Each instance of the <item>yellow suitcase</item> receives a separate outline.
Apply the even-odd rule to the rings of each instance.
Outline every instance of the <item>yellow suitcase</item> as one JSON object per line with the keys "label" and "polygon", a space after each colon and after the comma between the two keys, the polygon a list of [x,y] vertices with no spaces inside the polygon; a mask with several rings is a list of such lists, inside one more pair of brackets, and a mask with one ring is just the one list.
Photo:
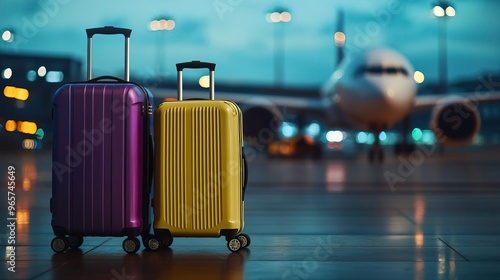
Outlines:
{"label": "yellow suitcase", "polygon": [[[236,104],[230,101],[214,100],[214,78],[215,64],[196,61],[177,64],[178,82],[178,101],[164,102],[157,107],[154,117],[155,153],[155,179],[153,204],[154,212],[154,235],[148,238],[146,247],[151,250],[156,250],[163,246],[170,246],[174,237],[216,237],[225,236],[229,250],[234,252],[246,247],[251,243],[248,235],[240,233],[244,226],[244,191],[247,175],[247,168],[243,150],[242,112]],[[184,68],[208,68],[210,72],[210,100],[183,100],[182,85],[182,72]]]}

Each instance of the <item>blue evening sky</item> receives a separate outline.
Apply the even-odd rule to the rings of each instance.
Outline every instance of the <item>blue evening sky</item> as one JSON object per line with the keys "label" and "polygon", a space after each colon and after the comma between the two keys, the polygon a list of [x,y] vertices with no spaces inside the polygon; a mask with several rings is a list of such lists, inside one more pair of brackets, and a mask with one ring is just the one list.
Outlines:
{"label": "blue evening sky", "polygon": [[[346,51],[349,56],[365,48],[382,47],[394,48],[407,56],[416,69],[424,72],[428,83],[437,80],[438,34],[438,21],[430,12],[434,0],[294,0],[280,1],[258,0],[193,0],[179,1],[165,0],[123,1],[71,0],[15,0],[0,0],[0,29],[13,29],[17,39],[11,43],[0,42],[2,51],[70,56],[85,61],[86,51],[85,28],[113,25],[132,29],[131,50],[131,67],[133,75],[143,77],[154,76],[159,66],[155,61],[159,56],[163,62],[163,72],[171,77],[175,74],[174,63],[191,60],[204,60],[217,63],[217,81],[273,84],[274,24],[266,22],[265,14],[277,6],[285,7],[292,13],[292,20],[288,23],[279,23],[284,33],[285,55],[285,71],[284,84],[290,86],[319,86],[328,78],[333,69],[336,58],[334,50],[333,34],[336,30],[338,8],[345,11]],[[500,0],[449,0],[456,10],[456,16],[447,20],[449,69],[449,75],[451,82],[464,77],[473,78],[482,74],[500,72]],[[122,51],[119,37],[95,39],[95,66],[99,74],[112,73],[121,66]],[[177,26],[171,31],[153,32],[148,29],[148,22],[160,16],[166,16],[175,20]]]}

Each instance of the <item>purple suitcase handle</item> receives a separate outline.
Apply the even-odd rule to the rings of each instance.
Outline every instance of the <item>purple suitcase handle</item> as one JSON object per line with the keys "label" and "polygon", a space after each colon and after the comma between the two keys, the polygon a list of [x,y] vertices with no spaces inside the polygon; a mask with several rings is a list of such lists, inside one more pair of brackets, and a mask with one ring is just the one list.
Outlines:
{"label": "purple suitcase handle", "polygon": [[121,34],[125,36],[125,54],[124,77],[124,81],[130,81],[130,58],[129,60],[130,55],[129,50],[131,29],[112,27],[114,26],[105,26],[103,27],[87,29],[86,28],[87,38],[87,79],[88,81],[92,79],[92,38],[95,34],[112,35],[117,34]]}
{"label": "purple suitcase handle", "polygon": [[87,35],[88,38],[92,38],[95,34],[100,34],[107,35],[120,34],[124,35],[126,38],[130,38],[130,35],[132,31],[131,29],[112,27],[114,26],[103,26],[105,27],[96,28],[86,29]]}

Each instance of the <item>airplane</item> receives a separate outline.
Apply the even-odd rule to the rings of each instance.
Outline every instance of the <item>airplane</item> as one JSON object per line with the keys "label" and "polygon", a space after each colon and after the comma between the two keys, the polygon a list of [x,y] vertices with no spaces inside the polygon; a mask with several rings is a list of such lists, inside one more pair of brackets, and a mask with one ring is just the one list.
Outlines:
{"label": "airplane", "polygon": [[[403,135],[407,134],[410,125],[406,120],[412,112],[424,109],[433,109],[430,126],[440,144],[457,146],[470,144],[478,133],[480,126],[480,116],[476,107],[478,102],[500,101],[500,92],[492,90],[466,93],[457,93],[450,95],[416,96],[417,86],[413,76],[414,70],[408,59],[396,50],[384,48],[366,50],[348,59],[343,59],[343,46],[338,46],[340,64],[320,89],[317,97],[274,95],[271,89],[262,89],[259,93],[233,90],[216,91],[218,98],[232,100],[239,104],[243,112],[245,134],[258,139],[261,143],[269,144],[271,134],[276,132],[278,125],[286,119],[282,110],[314,113],[322,119],[327,126],[348,129],[356,129],[372,132],[375,140],[368,154],[369,162],[384,161],[384,152],[381,147],[378,135],[383,131],[389,129],[399,122],[405,123]],[[159,88],[151,90],[160,96],[175,96],[173,90]],[[194,89],[191,94],[198,97],[201,89]]]}
{"label": "airplane", "polygon": [[[375,141],[369,153],[369,161],[382,161],[384,157],[380,144],[378,135],[383,131],[392,127],[397,123],[403,121],[413,112],[424,109],[432,108],[432,113],[430,126],[440,144],[456,146],[471,144],[480,129],[480,116],[476,107],[478,102],[500,101],[500,92],[491,91],[487,92],[463,93],[456,93],[444,95],[422,96],[416,96],[417,86],[413,76],[414,71],[409,61],[397,51],[389,49],[373,49],[364,52],[342,67],[335,71],[322,89],[324,104],[329,107],[330,112],[341,112],[355,122],[354,127],[372,132],[375,136]],[[403,135],[407,134],[409,128],[407,124],[404,128]]]}

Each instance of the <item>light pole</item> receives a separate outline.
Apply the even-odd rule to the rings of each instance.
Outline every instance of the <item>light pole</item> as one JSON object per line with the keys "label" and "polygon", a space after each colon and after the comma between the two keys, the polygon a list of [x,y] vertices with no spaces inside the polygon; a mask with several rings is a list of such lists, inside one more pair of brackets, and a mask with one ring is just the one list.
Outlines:
{"label": "light pole", "polygon": [[167,16],[162,16],[157,19],[153,20],[149,24],[149,30],[157,33],[156,40],[156,53],[155,58],[156,62],[155,66],[158,76],[161,76],[165,71],[164,66],[166,63],[164,56],[164,52],[166,56],[165,44],[165,40],[163,34],[164,32],[173,30],[175,27],[175,21]]}
{"label": "light pole", "polygon": [[283,8],[278,7],[273,10],[266,15],[266,20],[271,23],[274,23],[275,26],[274,31],[274,78],[276,86],[280,86],[283,84],[284,76],[284,28],[280,28],[281,23],[286,23],[291,21],[291,16],[290,12]]}
{"label": "light pole", "polygon": [[438,41],[439,55],[439,79],[440,89],[443,93],[447,93],[448,89],[447,86],[448,82],[447,81],[447,35],[446,24],[447,18],[455,16],[455,9],[445,0],[441,0],[436,4],[435,4],[432,10],[434,16],[436,16],[439,20],[439,26],[438,35],[439,37]]}
{"label": "light pole", "polygon": [[339,10],[338,12],[337,25],[337,32],[334,33],[334,39],[336,51],[337,52],[336,63],[334,61],[334,71],[340,64],[343,61],[344,57],[344,48],[346,37],[345,33],[344,32],[344,14],[343,10]]}

